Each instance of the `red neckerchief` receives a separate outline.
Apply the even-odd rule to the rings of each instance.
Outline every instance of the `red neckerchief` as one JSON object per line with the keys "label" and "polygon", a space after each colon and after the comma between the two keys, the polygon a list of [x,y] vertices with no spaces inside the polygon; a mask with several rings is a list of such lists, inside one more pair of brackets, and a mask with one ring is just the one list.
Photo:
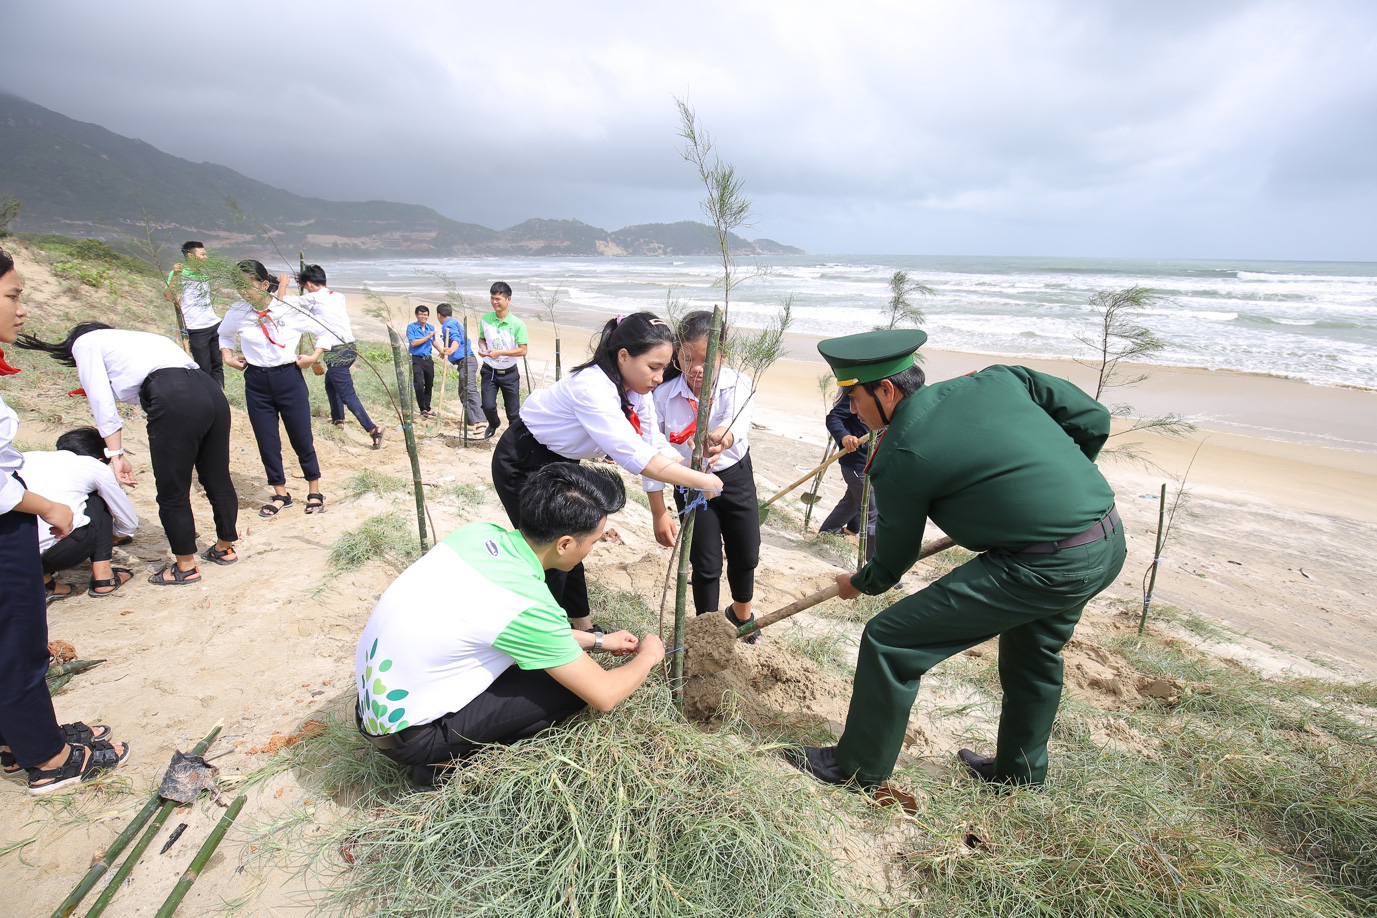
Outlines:
{"label": "red neckerchief", "polygon": [[264,320],[272,318],[269,310],[258,310],[251,306],[254,310],[257,316],[259,326],[262,331],[269,342],[281,348],[285,348],[285,345],[275,341]]}
{"label": "red neckerchief", "polygon": [[863,470],[863,474],[867,473],[877,454],[879,446],[888,430],[887,426],[881,430],[876,438],[870,445],[869,456]]}
{"label": "red neckerchief", "polygon": [[693,411],[693,418],[687,426],[677,433],[670,434],[668,438],[671,443],[677,445],[682,445],[695,435],[696,431],[696,424],[698,409],[698,401],[691,396],[685,396]]}
{"label": "red neckerchief", "polygon": [[14,367],[8,364],[5,358],[3,350],[0,350],[0,376],[9,376],[21,372],[20,368]]}
{"label": "red neckerchief", "polygon": [[634,409],[629,412],[628,421],[638,435],[643,435],[643,430],[641,420]]}

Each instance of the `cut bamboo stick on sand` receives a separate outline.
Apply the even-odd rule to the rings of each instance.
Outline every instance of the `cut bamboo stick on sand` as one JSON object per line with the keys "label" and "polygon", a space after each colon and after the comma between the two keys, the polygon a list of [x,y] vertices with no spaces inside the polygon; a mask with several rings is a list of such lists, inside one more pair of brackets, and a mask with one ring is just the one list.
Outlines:
{"label": "cut bamboo stick on sand", "polygon": [[[839,586],[835,583],[829,586],[770,613],[738,627],[738,636],[743,638],[758,630],[776,623],[837,596],[839,592]],[[920,550],[919,561],[955,546],[953,539],[944,537],[928,543]]]}

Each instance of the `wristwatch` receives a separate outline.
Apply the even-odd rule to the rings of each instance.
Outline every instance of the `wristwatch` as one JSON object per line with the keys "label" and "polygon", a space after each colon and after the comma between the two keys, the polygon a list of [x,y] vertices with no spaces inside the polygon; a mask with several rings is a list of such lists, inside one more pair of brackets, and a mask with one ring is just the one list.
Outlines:
{"label": "wristwatch", "polygon": [[123,448],[112,450],[108,448],[104,448],[104,454],[105,458],[110,459],[124,455],[124,450]]}
{"label": "wristwatch", "polygon": [[592,652],[599,652],[602,650],[604,634],[600,632],[594,634],[594,642]]}

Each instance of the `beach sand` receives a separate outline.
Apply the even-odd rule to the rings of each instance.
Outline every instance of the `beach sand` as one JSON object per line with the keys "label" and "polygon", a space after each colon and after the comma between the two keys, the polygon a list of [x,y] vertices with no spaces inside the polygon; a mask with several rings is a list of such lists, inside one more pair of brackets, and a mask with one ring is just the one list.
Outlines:
{"label": "beach sand", "polygon": [[[374,452],[356,424],[338,432],[316,426],[328,512],[308,517],[300,511],[305,488],[292,458],[286,462],[297,506],[268,521],[255,514],[268,493],[245,415],[235,409],[232,469],[240,497],[241,564],[203,567],[203,584],[162,590],[141,581],[167,557],[157,518],[143,422],[133,410],[125,434],[141,485],[131,494],[145,526],[115,561],[136,570],[137,579],[110,599],[74,598],[49,607],[51,637],[74,643],[80,656],[109,661],[75,679],[55,700],[60,719],[112,724],[134,753],[115,781],[56,804],[35,802],[13,781],[0,817],[2,843],[32,841],[0,859],[0,877],[25,893],[11,914],[47,914],[144,801],[176,749],[186,750],[222,717],[225,730],[211,751],[225,776],[244,775],[266,764],[268,756],[252,751],[292,733],[323,710],[347,712],[353,700],[353,657],[357,636],[396,569],[376,562],[350,573],[332,574],[326,562],[336,539],[393,504],[377,495],[347,496],[341,483],[364,469],[410,480],[409,462],[394,420],[383,450]],[[1188,482],[1189,514],[1178,515],[1159,578],[1156,601],[1228,627],[1208,649],[1264,671],[1370,680],[1377,674],[1377,603],[1365,550],[1377,537],[1377,492],[1373,454],[1295,440],[1275,440],[1204,428],[1187,442],[1150,441],[1153,460],[1179,476],[1200,445]],[[263,859],[261,832],[283,815],[305,809],[328,821],[335,805],[287,770],[255,786],[238,824],[182,906],[188,914],[221,913],[229,902],[244,900],[251,915],[305,911],[318,878]],[[821,363],[802,359],[807,341],[764,378],[750,437],[762,497],[816,465],[823,451]],[[449,410],[441,435],[423,437],[421,461],[434,528],[442,534],[474,520],[506,521],[489,484],[492,441],[455,449],[458,420]],[[1151,560],[1161,472],[1107,462],[1129,535],[1130,557],[1118,584],[1091,606],[1081,632],[1088,646],[1098,629],[1123,626],[1122,610],[1137,609],[1142,576]],[[1373,394],[1239,375],[1162,370],[1142,392],[1184,395],[1173,411],[1195,412],[1186,395],[1252,407],[1255,392],[1307,400],[1306,418],[1373,416]],[[632,500],[613,522],[621,543],[603,542],[589,560],[589,575],[617,589],[639,589],[657,603],[670,552],[654,543],[646,508]],[[850,566],[825,556],[790,529],[768,529],[758,576],[757,607],[766,612],[825,585]],[[168,856],[150,851],[114,902],[119,913],[152,913],[222,811],[203,799],[168,820],[190,827]],[[7,400],[21,403],[22,441],[39,444],[89,419],[84,401],[66,398],[42,374],[44,358],[19,352],[26,374],[3,382]],[[23,258],[31,312],[55,307],[65,288]],[[950,755],[949,740],[966,729],[989,730],[977,711],[972,722],[947,720],[914,734],[935,754]],[[551,329],[532,321],[530,367],[537,379],[552,375]],[[980,368],[993,359],[931,352],[928,367],[933,379]],[[571,328],[563,333],[565,367],[579,361],[589,333]],[[350,296],[361,338],[385,338],[377,319],[364,318],[362,297]],[[817,628],[819,620],[805,612],[767,635],[766,649],[788,628]],[[828,474],[819,511],[825,513],[842,491],[834,470]],[[927,561],[905,579],[907,589],[920,587],[936,569]],[[1068,673],[1090,665],[1080,644],[1067,650]],[[449,491],[463,482],[480,486],[480,500],[465,500]],[[796,495],[779,502],[781,516],[802,514]],[[195,496],[199,524],[210,525],[203,498]],[[1074,364],[1051,367],[1079,380]]]}

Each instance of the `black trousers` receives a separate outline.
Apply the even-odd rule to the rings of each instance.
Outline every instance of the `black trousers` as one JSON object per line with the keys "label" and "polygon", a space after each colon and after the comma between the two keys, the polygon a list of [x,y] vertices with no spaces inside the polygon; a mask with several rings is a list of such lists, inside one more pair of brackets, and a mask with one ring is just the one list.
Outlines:
{"label": "black trousers", "polygon": [[196,472],[212,509],[218,539],[235,542],[238,501],[229,469],[230,411],[223,391],[209,375],[198,370],[166,368],[152,372],[140,388],[140,402],[147,416],[147,430],[160,519],[174,555],[196,554],[196,527],[190,499],[192,472]]}
{"label": "black trousers", "polygon": [[308,389],[300,370],[295,363],[274,367],[248,366],[244,373],[246,405],[269,485],[286,485],[286,480],[281,457],[280,419],[298,459],[304,477],[308,482],[320,479],[320,469],[314,446]]}
{"label": "black trousers", "polygon": [[[844,527],[856,532],[860,531],[860,513],[864,480],[863,470],[840,466],[841,472],[846,485],[846,493],[819,527],[822,532],[840,533]],[[878,518],[878,507],[875,494],[872,488],[869,503],[867,533],[867,560],[873,557],[875,546],[875,535]]]}
{"label": "black trousers", "polygon": [[419,411],[431,411],[431,398],[434,380],[434,362],[432,357],[423,355],[411,355],[413,386],[416,398],[416,406]]}
{"label": "black trousers", "polygon": [[[554,462],[576,462],[550,450],[536,440],[518,416],[503,434],[493,454],[492,469],[494,487],[513,526],[520,528],[520,503],[526,480],[537,470]],[[584,565],[580,563],[567,573],[552,568],[545,571],[545,580],[553,596],[571,619],[589,616],[589,607]]]}
{"label": "black trousers", "polygon": [[87,497],[85,514],[91,522],[71,531],[67,536],[50,546],[42,555],[43,572],[50,574],[69,569],[85,562],[109,562],[113,555],[113,520],[106,502],[98,493],[92,492]]}
{"label": "black trousers", "polygon": [[520,374],[517,368],[513,367],[500,371],[484,364],[480,370],[481,384],[481,402],[483,411],[489,426],[495,428],[500,425],[497,409],[497,392],[501,390],[504,408],[508,424],[514,424],[519,417],[520,401]]}
{"label": "black trousers", "polygon": [[366,432],[370,432],[376,428],[357,395],[352,378],[351,368],[357,357],[357,352],[352,344],[344,344],[333,348],[324,355],[326,370],[324,384],[332,421],[344,421],[346,406]]}
{"label": "black trousers", "polygon": [[587,704],[543,670],[522,670],[514,664],[503,672],[486,690],[458,712],[450,713],[430,723],[406,729],[404,743],[396,748],[380,750],[384,755],[400,764],[411,766],[413,783],[422,787],[434,784],[436,767],[470,756],[486,744],[509,744],[532,736],[582,711]]}
{"label": "black trousers", "polygon": [[224,387],[223,360],[218,341],[218,333],[220,322],[203,329],[188,330],[188,337],[191,355],[201,369],[213,378],[222,390]]}
{"label": "black trousers", "polygon": [[21,767],[33,767],[59,754],[65,742],[44,679],[48,666],[48,635],[42,566],[38,549],[38,517],[13,510],[0,516],[0,698],[0,745],[9,745]]}
{"label": "black trousers", "polygon": [[474,354],[451,363],[457,376],[455,385],[461,395],[465,411],[465,423],[476,426],[485,415],[483,410],[479,386],[476,377],[476,364],[481,359]]}
{"label": "black trousers", "polygon": [[[700,615],[719,611],[721,578],[725,551],[728,584],[734,601],[745,604],[753,600],[754,572],[759,563],[761,541],[758,500],[749,450],[737,463],[717,473],[725,487],[719,496],[710,500],[696,513],[690,555],[692,570],[691,582],[696,613]],[[675,505],[682,511],[686,500],[676,487],[666,485],[667,489],[673,490]]]}

